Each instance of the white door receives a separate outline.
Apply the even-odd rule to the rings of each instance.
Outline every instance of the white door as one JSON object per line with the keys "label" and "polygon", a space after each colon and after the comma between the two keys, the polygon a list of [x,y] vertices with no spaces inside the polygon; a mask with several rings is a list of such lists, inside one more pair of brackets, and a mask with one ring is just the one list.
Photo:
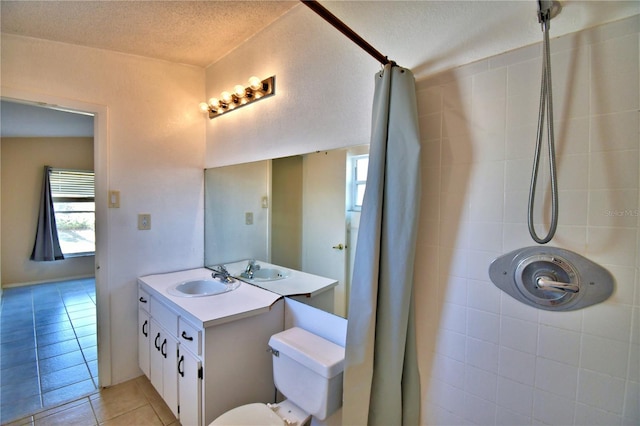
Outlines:
{"label": "white door", "polygon": [[302,263],[302,269],[306,272],[338,280],[339,284],[335,289],[334,313],[344,317],[346,313],[347,290],[345,285],[347,250],[346,213],[346,159],[347,154],[345,150],[334,150],[330,151],[309,154],[304,157],[303,196],[303,206],[304,216],[303,220]]}

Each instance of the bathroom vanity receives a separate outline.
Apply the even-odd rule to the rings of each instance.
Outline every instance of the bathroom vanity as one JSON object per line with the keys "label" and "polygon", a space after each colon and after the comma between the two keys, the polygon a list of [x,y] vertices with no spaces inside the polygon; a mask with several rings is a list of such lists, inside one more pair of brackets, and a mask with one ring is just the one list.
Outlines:
{"label": "bathroom vanity", "polygon": [[284,329],[283,299],[280,295],[243,282],[231,291],[204,297],[182,297],[171,294],[171,289],[181,282],[211,279],[211,271],[203,268],[179,272],[146,276],[138,279],[139,322],[138,326],[139,358],[140,367],[183,426],[208,424],[225,411],[243,404],[259,401],[274,401],[275,387],[273,381],[271,355],[266,350],[270,336]]}

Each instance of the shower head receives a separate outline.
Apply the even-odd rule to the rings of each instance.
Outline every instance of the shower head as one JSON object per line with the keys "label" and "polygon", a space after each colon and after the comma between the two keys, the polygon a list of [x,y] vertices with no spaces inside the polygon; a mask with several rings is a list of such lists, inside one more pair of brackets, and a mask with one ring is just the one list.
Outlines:
{"label": "shower head", "polygon": [[556,16],[561,12],[562,8],[560,1],[554,0],[538,0],[538,10],[537,14],[539,23],[549,25],[550,20]]}

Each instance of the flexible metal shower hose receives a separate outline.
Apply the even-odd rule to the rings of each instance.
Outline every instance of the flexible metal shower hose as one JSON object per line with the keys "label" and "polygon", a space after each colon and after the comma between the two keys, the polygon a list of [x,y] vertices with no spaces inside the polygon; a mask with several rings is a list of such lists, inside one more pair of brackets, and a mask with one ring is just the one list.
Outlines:
{"label": "flexible metal shower hose", "polygon": [[[529,194],[528,211],[528,226],[529,232],[534,241],[540,244],[545,244],[552,239],[556,231],[558,219],[558,194],[554,138],[551,71],[550,53],[549,44],[549,29],[548,20],[541,20],[544,35],[542,75],[537,134],[535,153]],[[548,233],[544,238],[540,238],[537,234],[533,222],[535,193],[538,177],[538,173],[545,120],[545,109],[547,114],[547,136],[552,198],[551,214],[552,214],[550,227]]]}

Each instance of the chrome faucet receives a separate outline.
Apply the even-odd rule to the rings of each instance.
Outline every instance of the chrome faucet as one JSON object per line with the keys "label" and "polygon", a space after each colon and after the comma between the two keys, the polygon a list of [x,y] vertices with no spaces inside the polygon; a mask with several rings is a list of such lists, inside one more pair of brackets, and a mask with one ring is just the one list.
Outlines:
{"label": "chrome faucet", "polygon": [[212,274],[212,278],[217,279],[224,282],[230,283],[234,281],[233,277],[231,275],[227,270],[225,265],[218,265],[217,268],[219,269],[214,269],[214,271]]}
{"label": "chrome faucet", "polygon": [[258,265],[254,259],[250,259],[252,260],[249,260],[246,268],[244,272],[240,273],[243,278],[253,279],[255,271],[259,270],[260,269],[260,265]]}

